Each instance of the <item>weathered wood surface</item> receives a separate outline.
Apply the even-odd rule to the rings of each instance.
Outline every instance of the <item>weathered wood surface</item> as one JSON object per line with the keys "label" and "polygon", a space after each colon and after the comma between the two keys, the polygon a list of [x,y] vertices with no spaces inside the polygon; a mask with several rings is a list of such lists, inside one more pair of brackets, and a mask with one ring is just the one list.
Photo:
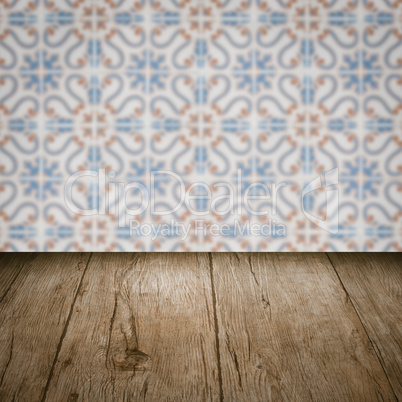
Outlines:
{"label": "weathered wood surface", "polygon": [[57,401],[68,399],[96,401],[105,400],[152,400],[156,401],[171,400],[201,401],[208,400],[219,400],[219,376],[215,343],[215,329],[208,255],[186,254],[98,254],[91,261],[71,320],[59,354],[57,364],[46,393],[46,400]]}
{"label": "weathered wood surface", "polygon": [[221,367],[225,400],[260,401],[275,400],[334,400],[354,400],[359,401],[394,400],[394,394],[358,317],[325,254],[273,254],[269,253],[241,254],[212,254],[214,288],[216,295]]}
{"label": "weathered wood surface", "polygon": [[398,399],[402,400],[402,255],[395,253],[329,253],[329,257],[335,268],[345,288],[348,293],[384,368]]}
{"label": "weathered wood surface", "polygon": [[0,253],[0,303],[7,293],[11,289],[12,285],[19,275],[23,268],[25,263],[31,261],[36,257],[35,253],[20,254],[16,253]]}
{"label": "weathered wood surface", "polygon": [[0,401],[127,400],[133,401],[228,400],[394,400],[400,396],[401,350],[401,256],[333,254],[286,254],[195,254],[161,254],[106,253],[102,254],[0,254]]}
{"label": "weathered wood surface", "polygon": [[[76,294],[90,254],[37,254],[34,259],[30,254],[23,254],[19,257],[23,267],[16,279],[9,284],[7,293],[3,296],[0,306],[0,401],[35,401],[40,400],[51,370],[54,358]],[[0,277],[4,278],[4,271],[15,265],[16,270],[19,265],[14,259],[9,260],[2,257],[2,263],[0,267]],[[9,262],[9,267],[3,265],[5,260]],[[12,276],[7,274],[8,279]]]}

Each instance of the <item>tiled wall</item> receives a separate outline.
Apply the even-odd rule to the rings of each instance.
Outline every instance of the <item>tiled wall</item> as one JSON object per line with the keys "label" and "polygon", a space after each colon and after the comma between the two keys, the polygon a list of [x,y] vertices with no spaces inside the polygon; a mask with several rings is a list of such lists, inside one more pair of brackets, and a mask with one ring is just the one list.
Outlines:
{"label": "tiled wall", "polygon": [[[402,1],[393,0],[0,0],[0,250],[160,250],[195,251],[236,250],[307,251],[328,250],[402,250]],[[97,178],[86,176],[71,184],[75,204],[84,209],[97,208],[98,214],[84,216],[70,211],[65,200],[65,183],[73,173],[87,169],[107,171],[107,182],[141,182],[161,211],[177,203],[179,187],[175,177],[160,177],[151,191],[150,170],[170,170],[183,178],[187,187],[200,180],[209,186],[222,181],[235,184],[239,169],[243,176],[237,194],[243,194],[251,183],[265,183],[271,192],[275,183],[286,183],[278,195],[276,215],[271,201],[252,200],[255,212],[267,204],[271,215],[255,215],[243,207],[237,198],[234,214],[202,216],[206,223],[228,224],[228,229],[218,235],[191,230],[185,239],[177,229],[176,222],[194,228],[197,217],[184,206],[167,216],[156,216],[149,208],[134,217],[115,212],[106,201],[111,192],[99,190]],[[339,194],[337,230],[324,230],[312,222],[305,213],[328,220],[325,186],[306,195],[301,205],[301,197],[307,183],[338,167],[338,183],[334,182]],[[271,225],[282,223],[286,232],[255,233],[234,231],[234,221]],[[130,233],[129,220],[135,218],[141,225],[163,225],[166,231],[150,237],[144,231]],[[126,199],[130,209],[140,204],[140,190],[129,190]],[[195,210],[203,211],[208,200],[196,202]],[[212,197],[226,193],[219,187]]]}

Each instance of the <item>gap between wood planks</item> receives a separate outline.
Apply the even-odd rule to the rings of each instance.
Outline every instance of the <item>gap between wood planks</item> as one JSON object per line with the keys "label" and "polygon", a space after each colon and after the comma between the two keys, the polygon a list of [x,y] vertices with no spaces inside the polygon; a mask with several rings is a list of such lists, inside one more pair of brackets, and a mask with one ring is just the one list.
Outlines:
{"label": "gap between wood planks", "polygon": [[65,325],[58,344],[57,349],[49,375],[44,391],[41,401],[45,401],[50,383],[52,378],[55,367],[63,342],[65,336],[67,332],[70,320],[73,313],[75,303],[82,286],[83,280],[89,266],[93,253],[90,253],[88,260],[84,269],[72,303],[70,309]]}
{"label": "gap between wood planks", "polygon": [[[219,327],[216,308],[216,292],[214,284],[213,271],[213,260],[212,253],[208,252],[209,268],[209,273],[210,277],[213,306],[214,327],[216,348],[216,355],[218,372],[219,396],[220,401],[224,401],[222,374],[219,337]],[[82,284],[92,258],[93,254],[91,252],[80,280],[80,282],[71,305],[69,312],[62,334],[58,343],[57,349],[44,391],[41,400],[42,402],[46,400],[48,391],[54,372],[63,343],[66,334],[68,329],[78,295],[81,290]],[[115,304],[111,321],[109,331],[111,333],[116,310],[117,303],[115,299]],[[109,355],[110,341],[111,334],[110,335],[107,356]]]}
{"label": "gap between wood planks", "polygon": [[224,401],[223,384],[222,376],[221,359],[220,353],[219,332],[219,327],[216,309],[216,294],[213,276],[213,262],[212,253],[210,252],[208,253],[210,268],[210,275],[212,295],[214,320],[215,336],[216,350],[218,367],[218,371],[219,391],[220,401]]}
{"label": "gap between wood planks", "polygon": [[349,293],[345,287],[343,282],[338,273],[328,253],[325,253],[336,274],[343,289],[346,294],[348,299],[357,315],[364,330],[376,355],[379,362],[380,363],[387,378],[388,382],[392,389],[394,393],[396,399],[398,398],[397,397],[391,383],[387,372],[384,367],[375,347],[374,346],[373,341],[370,336],[363,321],[354,304],[349,294]]}
{"label": "gap between wood planks", "polygon": [[380,357],[379,353],[380,353],[368,331],[362,317],[359,312],[354,303],[339,274],[327,251],[326,255],[329,261],[337,276],[339,281],[351,304],[356,314],[359,319],[368,339],[369,339],[371,347],[372,347],[376,355],[377,359],[381,365],[391,389],[394,394],[396,400],[399,400],[397,393],[391,381],[387,370],[383,363],[383,359]]}
{"label": "gap between wood planks", "polygon": [[[220,323],[218,317],[218,300],[217,289],[214,278],[215,270],[214,257],[212,253],[208,253],[209,271],[209,277],[211,289],[210,294],[212,300],[213,322],[215,337],[215,350],[217,365],[217,377],[219,389],[219,398],[221,401],[225,398],[222,363],[222,349],[225,345],[220,338],[221,332],[225,333],[225,329],[220,327]],[[82,288],[88,268],[93,260],[93,255],[91,252],[79,280],[79,284],[72,300],[64,327],[57,345],[57,349],[53,361],[42,396],[42,401],[46,400],[48,394],[49,386],[55,373],[55,368],[57,364],[64,340],[69,329],[71,319],[74,313],[74,309]],[[397,400],[397,393],[393,387],[387,371],[379,355],[379,350],[375,347],[375,343],[368,333],[370,333],[365,324],[364,320],[344,284],[330,256],[325,254],[338,280],[360,323],[371,346],[374,350],[376,358],[380,364],[392,391]],[[10,289],[19,276],[26,263],[22,263],[18,272],[7,287],[1,298],[3,300],[7,295]],[[255,273],[250,261],[250,270],[256,284],[260,285]],[[115,303],[112,319],[116,312],[116,305]],[[238,255],[234,255],[240,264],[240,259]],[[109,332],[113,326],[113,322],[111,322]],[[241,382],[240,372],[238,372],[239,377]],[[109,335],[109,344],[111,337]]]}

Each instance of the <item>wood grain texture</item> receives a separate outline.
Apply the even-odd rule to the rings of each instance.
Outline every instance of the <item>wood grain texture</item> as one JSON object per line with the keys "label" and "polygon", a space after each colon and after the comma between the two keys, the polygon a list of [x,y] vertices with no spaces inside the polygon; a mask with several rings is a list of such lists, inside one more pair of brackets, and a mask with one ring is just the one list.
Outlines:
{"label": "wood grain texture", "polygon": [[213,278],[219,334],[219,343],[224,399],[244,401],[257,400],[354,400],[358,401],[395,400],[393,392],[360,321],[325,254],[212,254]]}
{"label": "wood grain texture", "polygon": [[329,253],[329,257],[343,284],[350,297],[382,364],[397,397],[402,400],[402,253]]}
{"label": "wood grain texture", "polygon": [[[59,341],[65,327],[73,301],[88,260],[89,254],[37,254],[34,259],[28,254],[18,256],[23,266],[17,277],[10,285],[0,304],[0,401],[7,401],[11,400],[34,401],[40,400],[48,378],[58,346]],[[2,257],[2,263],[10,264],[8,269],[16,268],[20,265],[13,258],[9,259]]]}
{"label": "wood grain texture", "polygon": [[33,253],[20,253],[22,254],[14,253],[0,253],[0,303],[7,293],[23,268],[25,263],[31,261],[35,258],[37,254]]}
{"label": "wood grain texture", "polygon": [[219,376],[215,340],[215,332],[209,264],[207,255],[197,254],[122,254],[97,254],[91,261],[66,334],[57,358],[57,363],[46,393],[46,400],[52,401],[67,400],[87,400],[91,401],[106,400],[151,400],[155,401],[178,400],[220,400]]}
{"label": "wood grain texture", "polygon": [[401,279],[400,254],[332,254],[328,257],[324,254],[125,254],[71,254],[50,254],[0,254],[0,400],[107,400],[147,400],[151,401],[182,400],[394,400],[401,397]]}

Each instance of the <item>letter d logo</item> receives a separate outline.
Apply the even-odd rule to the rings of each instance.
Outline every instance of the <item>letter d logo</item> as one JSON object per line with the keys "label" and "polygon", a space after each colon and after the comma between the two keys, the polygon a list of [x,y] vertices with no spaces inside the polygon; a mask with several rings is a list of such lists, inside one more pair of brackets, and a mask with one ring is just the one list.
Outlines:
{"label": "letter d logo", "polygon": [[[304,214],[308,219],[319,227],[330,233],[334,234],[338,233],[339,225],[339,193],[338,188],[332,188],[326,189],[326,210],[325,219],[320,219],[307,212],[304,205],[304,199],[305,195],[322,187],[321,178],[317,177],[305,186],[302,193],[302,209]],[[338,175],[338,168],[336,168],[324,173],[325,181],[325,187],[333,186],[339,184]]]}

